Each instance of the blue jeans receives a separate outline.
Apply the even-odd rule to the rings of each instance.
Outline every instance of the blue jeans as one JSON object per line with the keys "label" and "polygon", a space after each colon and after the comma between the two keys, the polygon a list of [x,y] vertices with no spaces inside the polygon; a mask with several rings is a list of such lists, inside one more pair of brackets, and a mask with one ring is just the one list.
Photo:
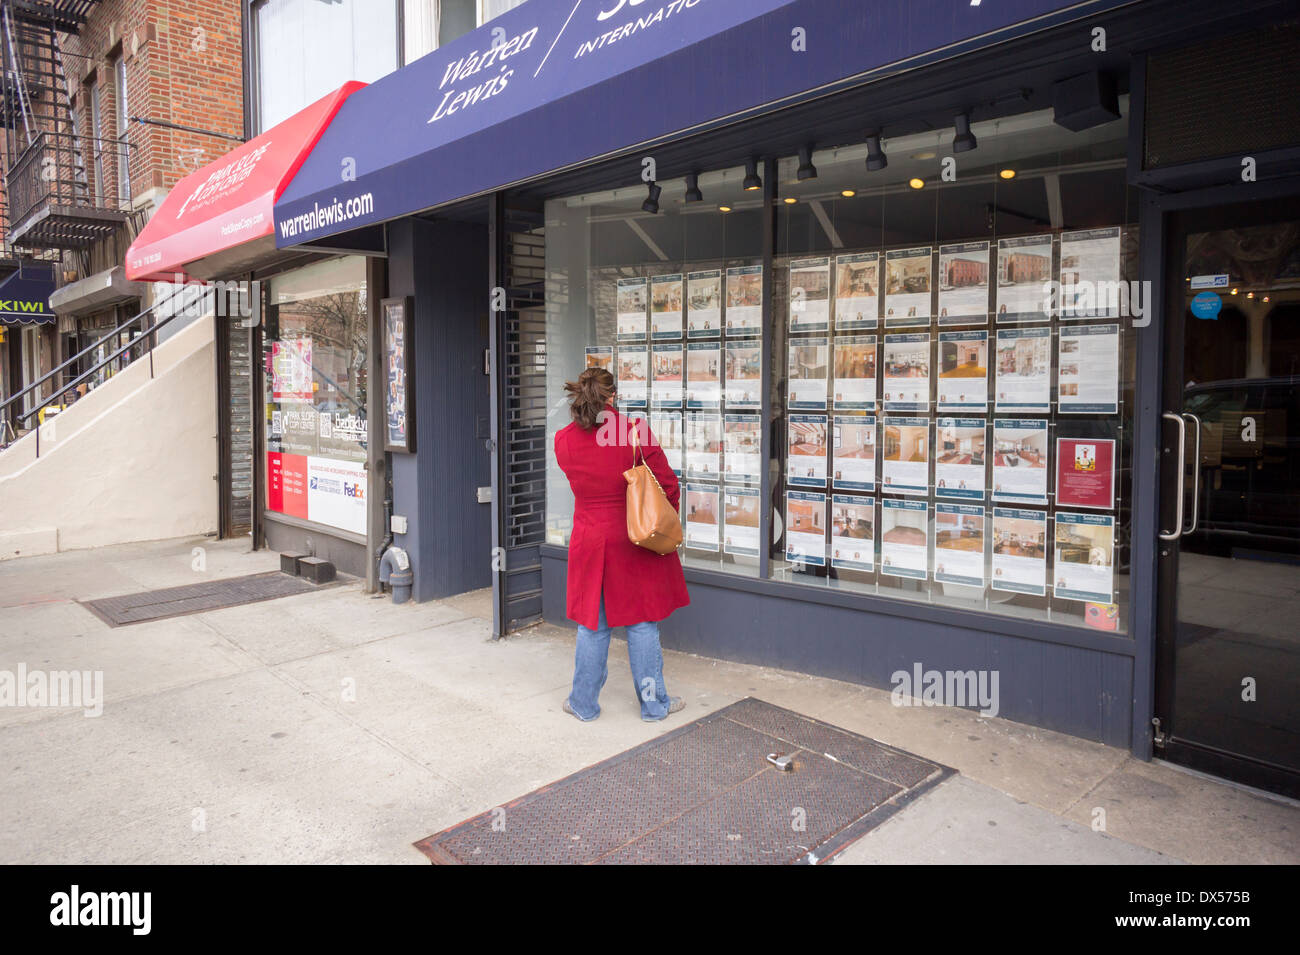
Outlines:
{"label": "blue jeans", "polygon": [[[580,720],[589,721],[598,717],[601,711],[597,698],[608,677],[607,661],[612,629],[606,620],[603,596],[599,610],[598,628],[593,631],[579,624],[575,656],[575,669],[569,704]],[[636,695],[640,702],[642,719],[648,721],[663,720],[668,714],[669,699],[663,679],[663,662],[657,622],[645,622],[626,626],[629,659]]]}

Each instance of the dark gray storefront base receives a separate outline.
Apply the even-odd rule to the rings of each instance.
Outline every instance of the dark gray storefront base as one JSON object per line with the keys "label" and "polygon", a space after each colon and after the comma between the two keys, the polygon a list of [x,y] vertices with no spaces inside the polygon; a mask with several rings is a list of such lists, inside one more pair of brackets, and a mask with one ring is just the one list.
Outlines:
{"label": "dark gray storefront base", "polygon": [[[999,717],[1127,749],[1132,743],[1133,681],[1133,640],[1100,633],[1070,633],[1060,627],[1043,627],[1016,620],[1005,621],[1006,628],[1022,630],[1021,635],[953,624],[954,613],[927,606],[895,606],[896,613],[864,609],[862,597],[831,593],[801,594],[802,588],[770,581],[760,582],[687,569],[691,605],[673,614],[660,628],[664,647],[739,662],[786,669],[891,690],[891,675],[900,670],[912,673],[917,663],[925,670],[998,671]],[[574,626],[565,616],[566,550],[550,546],[543,548],[543,612],[546,620],[561,626]],[[1002,622],[969,614],[970,619],[1001,626]]]}
{"label": "dark gray storefront base", "polygon": [[412,386],[415,398],[415,453],[392,453],[393,514],[406,518],[407,532],[395,535],[395,543],[407,551],[414,569],[413,599],[420,603],[490,586],[492,570],[491,506],[477,492],[491,484],[489,377],[483,363],[488,344],[487,229],[476,223],[407,219],[389,225],[389,296],[413,296]]}
{"label": "dark gray storefront base", "polygon": [[280,552],[306,553],[330,561],[339,572],[365,579],[368,565],[367,550],[363,539],[358,543],[323,532],[312,525],[279,515],[265,514],[265,547]]}

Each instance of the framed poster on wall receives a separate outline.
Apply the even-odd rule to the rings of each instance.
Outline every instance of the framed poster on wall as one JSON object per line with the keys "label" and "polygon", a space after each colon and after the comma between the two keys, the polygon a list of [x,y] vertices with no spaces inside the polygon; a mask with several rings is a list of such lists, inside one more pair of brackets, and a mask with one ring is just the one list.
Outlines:
{"label": "framed poster on wall", "polygon": [[411,319],[413,312],[413,299],[409,296],[381,300],[384,341],[384,417],[385,452],[411,453],[415,452],[415,411],[412,387],[413,363],[413,326]]}

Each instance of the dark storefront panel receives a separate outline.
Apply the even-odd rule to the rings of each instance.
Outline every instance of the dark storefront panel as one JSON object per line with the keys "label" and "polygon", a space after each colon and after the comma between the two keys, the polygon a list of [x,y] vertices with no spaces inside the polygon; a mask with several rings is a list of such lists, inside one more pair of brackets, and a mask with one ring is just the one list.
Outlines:
{"label": "dark storefront panel", "polygon": [[[1143,138],[1143,170],[1157,170],[1182,164],[1227,158],[1231,167],[1243,155],[1295,147],[1294,119],[1300,109],[1300,83],[1295,74],[1300,55],[1300,25],[1292,23],[1226,36],[1217,36],[1192,46],[1154,53],[1147,59],[1145,110],[1148,116]],[[1206,70],[1209,61],[1232,65],[1232,69]]]}
{"label": "dark storefront panel", "polygon": [[480,222],[430,222],[414,219],[389,227],[389,297],[412,296],[415,303],[415,453],[391,455],[395,515],[406,518],[407,532],[394,535],[397,545],[406,549],[416,572],[413,596],[419,601],[446,597],[491,584],[493,539],[490,502],[479,496],[478,488],[491,488],[489,376],[484,364],[489,341],[488,315],[482,308],[487,283],[487,228]]}

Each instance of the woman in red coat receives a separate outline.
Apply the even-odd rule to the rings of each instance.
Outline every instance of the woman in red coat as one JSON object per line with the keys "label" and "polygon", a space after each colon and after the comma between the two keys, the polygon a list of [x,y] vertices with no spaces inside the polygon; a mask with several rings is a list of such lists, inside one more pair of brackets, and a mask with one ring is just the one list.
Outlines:
{"label": "woman in red coat", "polygon": [[625,471],[634,466],[630,428],[636,426],[645,459],[674,508],[679,507],[679,483],[643,419],[634,423],[614,409],[615,392],[613,375],[603,368],[589,368],[567,385],[574,421],[555,435],[555,455],[575,494],[575,508],[569,550],[567,586],[567,615],[579,624],[572,691],[562,708],[584,722],[597,718],[601,709],[596,701],[608,675],[607,658],[612,626],[626,626],[632,675],[643,721],[657,721],[682,708],[685,702],[666,693],[657,622],[689,603],[680,558],[675,551],[665,556],[633,544],[627,531]]}

